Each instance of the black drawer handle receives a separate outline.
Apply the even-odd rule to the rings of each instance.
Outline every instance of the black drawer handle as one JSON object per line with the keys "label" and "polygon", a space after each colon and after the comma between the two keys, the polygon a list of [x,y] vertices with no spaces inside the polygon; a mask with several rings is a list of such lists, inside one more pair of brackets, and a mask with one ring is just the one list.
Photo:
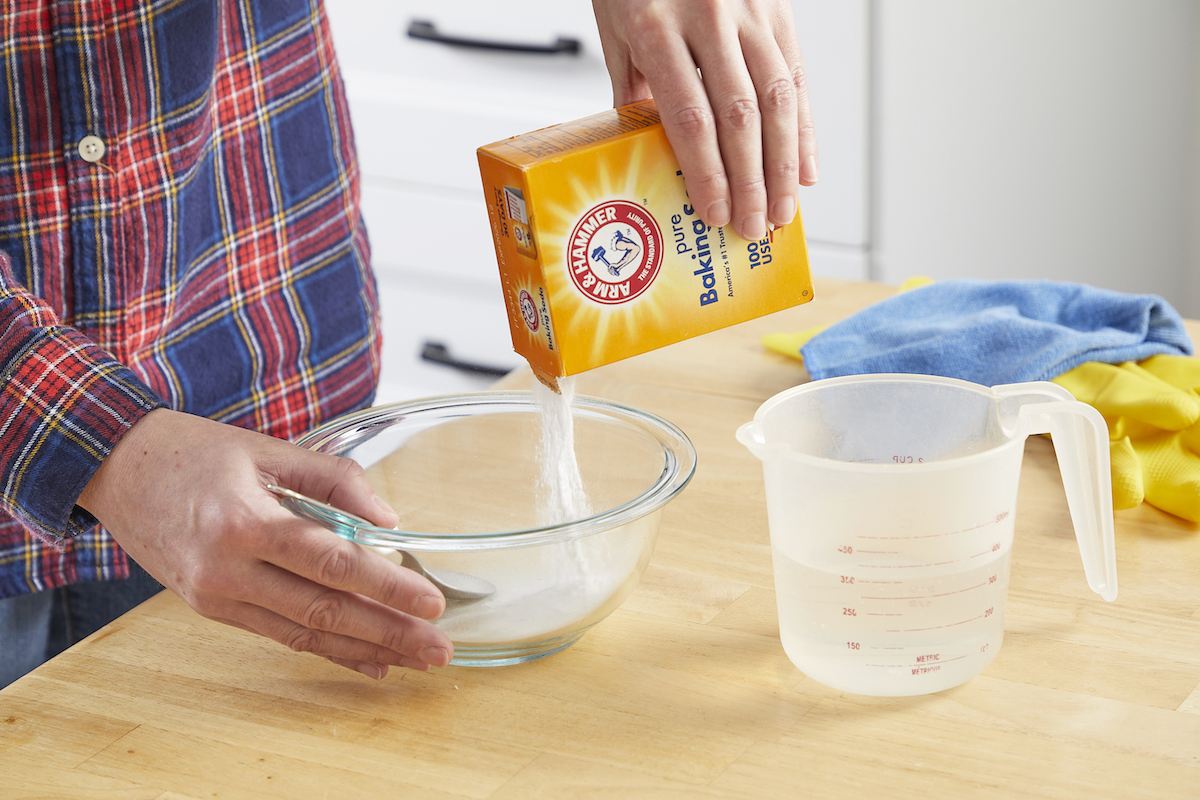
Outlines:
{"label": "black drawer handle", "polygon": [[495,377],[501,377],[508,374],[511,370],[501,367],[463,361],[452,356],[448,348],[443,343],[427,341],[423,345],[421,355],[423,360],[439,364],[465,372]]}
{"label": "black drawer handle", "polygon": [[440,34],[433,22],[412,20],[407,31],[408,37],[431,41],[450,46],[469,47],[473,48],[544,54],[579,54],[581,47],[580,41],[572,38],[560,37],[551,45],[540,45],[467,38]]}

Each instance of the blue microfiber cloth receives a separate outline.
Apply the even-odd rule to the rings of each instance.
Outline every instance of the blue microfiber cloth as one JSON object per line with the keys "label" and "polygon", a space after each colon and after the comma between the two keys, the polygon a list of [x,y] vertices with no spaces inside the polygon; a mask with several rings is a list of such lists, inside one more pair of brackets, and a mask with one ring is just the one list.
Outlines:
{"label": "blue microfiber cloth", "polygon": [[937,282],[902,293],[874,305],[818,333],[799,351],[813,380],[853,374],[894,372],[940,375],[989,385],[1051,379],[1087,361],[1114,363],[1142,360],[1156,354],[1191,355],[1194,349],[1179,313],[1158,295],[1132,295],[1074,283],[1046,281],[991,281],[968,279]]}

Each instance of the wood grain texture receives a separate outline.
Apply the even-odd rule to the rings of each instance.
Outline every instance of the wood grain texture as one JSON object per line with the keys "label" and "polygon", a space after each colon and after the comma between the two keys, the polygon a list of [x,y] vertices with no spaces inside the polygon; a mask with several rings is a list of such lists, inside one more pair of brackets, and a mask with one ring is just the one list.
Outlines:
{"label": "wood grain texture", "polygon": [[[762,350],[760,335],[829,323],[890,294],[889,287],[819,280],[816,302],[580,375],[578,390],[658,413],[686,430],[701,454],[694,482],[666,509],[654,559],[639,588],[623,607],[566,651],[539,662],[501,669],[446,668],[427,674],[398,671],[377,683],[254,636],[201,619],[170,593],[158,596],[0,693],[0,797],[195,800],[202,798],[663,798],[928,797],[1023,798],[1200,798],[1200,528],[1146,506],[1116,514],[1120,597],[1109,605],[1089,591],[1077,552],[1051,445],[1042,437],[1028,441],[1019,499],[1004,646],[984,674],[949,692],[914,698],[872,698],[840,693],[809,680],[787,660],[778,639],[761,466],[732,436],[765,398],[806,379],[800,363]],[[522,370],[502,382],[523,389],[531,377]]]}

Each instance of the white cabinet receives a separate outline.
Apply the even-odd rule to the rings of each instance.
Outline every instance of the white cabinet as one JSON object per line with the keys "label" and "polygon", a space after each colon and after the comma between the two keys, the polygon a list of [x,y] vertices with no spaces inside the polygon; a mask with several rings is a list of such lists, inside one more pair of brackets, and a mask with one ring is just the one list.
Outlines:
{"label": "white cabinet", "polygon": [[868,0],[792,0],[798,38],[801,46],[818,140],[821,176],[815,187],[801,187],[800,204],[814,273],[862,281],[869,277],[871,230],[870,205],[870,29]]}
{"label": "white cabinet", "polygon": [[[460,361],[511,369],[522,363],[512,350],[475,152],[483,144],[611,107],[611,89],[589,3],[549,0],[512,4],[475,0],[328,0],[326,5],[346,86],[362,171],[363,207],[380,289],[384,338],[383,371],[377,402],[481,388],[494,380],[421,360],[424,342],[441,342]],[[457,47],[407,35],[412,21],[430,22],[439,35],[523,45],[547,46],[564,37],[579,40],[579,53],[547,54]]]}
{"label": "white cabinet", "polygon": [[[508,3],[479,0],[326,0],[347,90],[363,176],[363,207],[380,287],[384,330],[384,366],[378,402],[482,387],[491,381],[420,360],[423,342],[437,340],[461,360],[512,368],[522,363],[512,351],[475,153],[479,146],[538,128],[596,113],[612,105],[612,93],[590,4],[581,0],[524,0]],[[801,204],[815,272],[852,278],[867,278],[868,249],[867,154],[867,0],[795,0],[821,140],[822,176],[819,187],[802,190]],[[569,37],[580,43],[578,54],[547,54],[457,47],[410,37],[407,32],[412,21],[428,22],[443,36],[541,46]]]}

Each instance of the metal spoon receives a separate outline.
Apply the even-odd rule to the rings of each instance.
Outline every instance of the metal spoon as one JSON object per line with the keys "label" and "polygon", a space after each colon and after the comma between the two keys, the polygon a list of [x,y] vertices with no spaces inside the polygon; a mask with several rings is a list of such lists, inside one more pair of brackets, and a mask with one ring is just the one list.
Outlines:
{"label": "metal spoon", "polygon": [[[415,556],[408,552],[392,548],[402,556],[401,565],[410,569],[425,577],[439,589],[447,600],[473,600],[485,598],[495,592],[495,586],[486,580],[475,576],[447,571],[425,568]],[[377,527],[365,519],[339,508],[286,488],[267,483],[266,488],[281,497],[299,501],[322,509],[357,528],[369,530]],[[293,513],[337,532],[337,528],[330,520],[315,514],[300,504],[286,504]]]}

